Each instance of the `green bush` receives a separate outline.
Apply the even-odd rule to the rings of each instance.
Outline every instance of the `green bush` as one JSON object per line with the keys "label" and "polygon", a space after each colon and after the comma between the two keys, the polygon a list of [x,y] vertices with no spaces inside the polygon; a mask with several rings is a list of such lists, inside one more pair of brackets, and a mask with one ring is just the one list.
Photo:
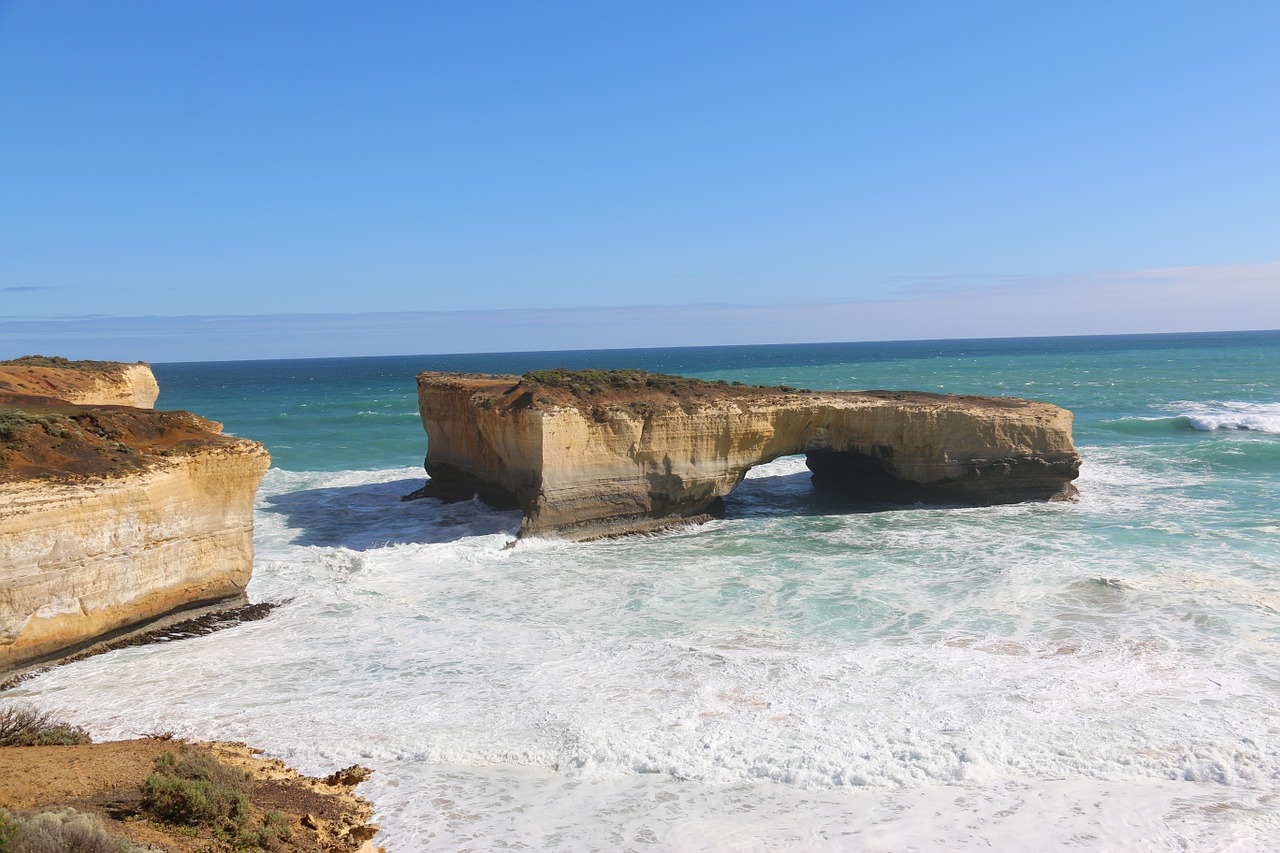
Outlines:
{"label": "green bush", "polygon": [[268,851],[278,850],[284,843],[292,838],[292,832],[288,818],[282,811],[272,810],[264,816],[263,825],[255,831],[242,834],[242,839],[247,843]]}
{"label": "green bush", "polygon": [[92,739],[84,729],[57,719],[49,712],[42,712],[30,707],[11,707],[0,709],[0,747],[13,746],[42,746],[88,744]]}
{"label": "green bush", "polygon": [[[721,379],[711,381],[634,369],[612,370],[571,370],[558,368],[524,373],[521,383],[534,390],[539,386],[565,389],[580,399],[594,397],[611,392],[649,390],[677,396],[682,393],[697,395],[729,387],[729,383]],[[809,393],[789,386],[746,386],[736,380],[732,385],[742,388],[793,393]]]}
{"label": "green bush", "polygon": [[69,809],[41,813],[28,817],[12,816],[0,809],[0,853],[127,853],[135,848],[126,840],[115,838],[108,834],[96,816]]}
{"label": "green bush", "polygon": [[21,828],[21,824],[2,808],[0,808],[0,853],[12,853],[14,843]]}
{"label": "green bush", "polygon": [[277,850],[293,836],[289,819],[284,813],[274,810],[267,813],[260,826],[251,826],[248,793],[251,774],[223,763],[203,750],[182,747],[178,753],[164,753],[155,760],[154,772],[143,782],[141,808],[159,822],[181,827],[207,826],[235,849],[257,848],[270,851]]}
{"label": "green bush", "polygon": [[142,784],[142,808],[160,821],[180,825],[205,825],[237,835],[247,822],[249,814],[247,787],[248,773],[224,764],[204,751],[184,748],[178,754],[164,753],[156,759],[153,773]]}
{"label": "green bush", "polygon": [[0,407],[0,441],[16,441],[30,428],[35,427],[53,437],[58,438],[74,437],[80,431],[74,420],[64,415],[57,413],[36,414],[12,407]]}

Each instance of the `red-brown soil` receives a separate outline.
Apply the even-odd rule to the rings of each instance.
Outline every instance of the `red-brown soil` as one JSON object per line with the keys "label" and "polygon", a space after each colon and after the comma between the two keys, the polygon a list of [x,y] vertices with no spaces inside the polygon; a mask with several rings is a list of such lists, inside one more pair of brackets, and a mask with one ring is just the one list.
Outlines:
{"label": "red-brown soil", "polygon": [[[17,747],[0,748],[0,806],[10,811],[41,811],[66,807],[98,815],[109,833],[169,853],[193,853],[226,849],[210,830],[177,829],[152,822],[140,811],[141,787],[159,754],[176,751],[182,742],[161,738],[143,739],[70,746]],[[267,811],[279,810],[289,818],[291,837],[278,849],[286,851],[376,851],[370,840],[378,829],[370,824],[373,808],[350,791],[369,772],[358,768],[336,773],[324,780],[301,776],[277,760],[264,759],[242,744],[208,743],[192,746],[212,752],[219,760],[252,773],[249,794],[253,819],[260,820]]]}

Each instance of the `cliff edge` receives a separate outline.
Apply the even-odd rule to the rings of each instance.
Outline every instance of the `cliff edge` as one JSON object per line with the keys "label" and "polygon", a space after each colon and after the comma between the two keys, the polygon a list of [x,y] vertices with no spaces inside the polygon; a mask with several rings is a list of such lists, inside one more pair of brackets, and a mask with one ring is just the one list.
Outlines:
{"label": "cliff edge", "polygon": [[871,501],[989,504],[1071,497],[1080,462],[1071,437],[1072,413],[1049,404],[1019,399],[879,391],[806,391],[711,382],[637,371],[555,371],[509,376],[424,372],[418,376],[419,411],[429,440],[425,466],[431,480],[414,495],[466,500],[476,494],[491,504],[522,509],[521,535],[547,534],[583,539],[651,530],[684,520],[701,521],[722,513],[723,501],[752,467],[785,455],[806,454],[815,486]]}
{"label": "cliff edge", "polygon": [[185,412],[164,412],[135,406],[78,404],[59,397],[62,381],[69,381],[68,397],[108,393],[154,402],[145,379],[151,372],[145,365],[106,365],[99,363],[19,364],[23,391],[38,387],[46,394],[14,393],[13,361],[0,365],[0,378],[11,386],[0,390],[0,673],[63,657],[96,642],[195,608],[241,600],[252,570],[252,503],[270,461],[266,450],[257,442],[221,435],[221,425]]}
{"label": "cliff edge", "polygon": [[122,405],[140,408],[152,408],[159,395],[159,386],[149,366],[141,362],[130,364],[96,361],[72,361],[64,358],[33,355],[0,362],[0,393],[47,396],[82,405]]}

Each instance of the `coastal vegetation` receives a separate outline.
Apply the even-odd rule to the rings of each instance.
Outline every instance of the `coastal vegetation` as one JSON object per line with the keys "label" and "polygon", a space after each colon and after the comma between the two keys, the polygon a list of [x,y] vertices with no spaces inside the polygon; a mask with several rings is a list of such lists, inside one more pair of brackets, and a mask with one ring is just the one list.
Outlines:
{"label": "coastal vegetation", "polygon": [[[186,743],[165,732],[131,740],[49,747],[34,737],[18,739],[33,746],[0,748],[0,853],[131,853],[163,850],[172,853],[213,853],[217,851],[332,851],[342,853],[377,849],[367,842],[377,833],[371,806],[351,793],[372,772],[354,765],[321,779],[302,777],[279,761],[261,758],[257,751],[236,743]],[[23,712],[24,725],[10,728],[27,732],[36,723],[47,729],[57,718],[37,712]],[[20,719],[7,713],[5,720]]]}
{"label": "coastal vegetation", "polygon": [[89,360],[73,360],[58,356],[47,356],[35,354],[20,357],[2,362],[0,364],[28,367],[42,367],[81,370],[114,370],[121,365],[116,362]]}
{"label": "coastal vegetation", "polygon": [[249,804],[246,789],[250,774],[223,764],[209,754],[185,748],[178,753],[167,752],[155,759],[154,770],[143,782],[141,808],[155,818],[163,822],[187,826],[203,824],[225,831],[236,831],[245,824],[249,815]]}
{"label": "coastal vegetation", "polygon": [[807,393],[791,386],[757,386],[723,380],[706,380],[634,369],[602,370],[598,369],[571,370],[558,368],[548,370],[532,371],[523,375],[521,384],[564,389],[579,398],[597,397],[621,391],[634,392],[648,389],[675,396],[687,393],[703,393],[728,389],[788,393]]}
{"label": "coastal vegetation", "polygon": [[11,407],[0,407],[0,441],[8,442],[15,441],[29,429],[36,427],[51,437],[60,438],[65,437],[74,426],[73,422],[64,415],[53,413],[38,414]]}
{"label": "coastal vegetation", "polygon": [[0,709],[0,747],[31,746],[52,746],[88,744],[92,739],[84,729],[59,719],[49,712],[27,707],[12,706]]}
{"label": "coastal vegetation", "polygon": [[624,408],[646,417],[656,412],[678,407],[688,410],[715,399],[744,400],[761,400],[787,394],[809,394],[809,390],[786,386],[761,386],[723,380],[707,380],[634,369],[590,369],[572,370],[557,368],[525,373],[517,384],[498,395],[478,400],[477,405],[482,409],[489,410],[500,406],[518,410],[531,405],[576,407],[601,421],[609,407]]}
{"label": "coastal vegetation", "polygon": [[95,815],[67,808],[41,812],[31,815],[14,815],[0,808],[0,853],[129,853],[146,849],[136,847],[124,839],[113,837],[103,828],[101,820]]}
{"label": "coastal vegetation", "polygon": [[153,772],[143,781],[140,808],[146,814],[161,823],[181,827],[204,827],[212,830],[215,836],[235,848],[275,850],[292,835],[288,818],[278,810],[268,811],[259,822],[251,821],[249,789],[253,774],[222,762],[208,752],[183,746],[177,753],[167,752],[156,758]]}

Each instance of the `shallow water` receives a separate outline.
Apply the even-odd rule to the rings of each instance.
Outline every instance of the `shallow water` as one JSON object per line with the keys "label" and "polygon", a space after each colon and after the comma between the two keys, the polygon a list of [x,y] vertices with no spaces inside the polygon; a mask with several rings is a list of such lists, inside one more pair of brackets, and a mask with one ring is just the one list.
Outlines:
{"label": "shallow water", "polygon": [[[269,618],[202,638],[115,652],[48,672],[10,693],[63,711],[102,738],[156,731],[249,741],[315,774],[357,761],[377,770],[360,792],[376,801],[388,849],[684,850],[999,849],[1264,849],[1280,829],[1280,489],[1280,334],[750,348],[158,366],[166,407],[188,406],[266,442],[276,458],[257,501],[257,561],[250,597],[284,602]],[[527,539],[507,550],[520,517],[480,505],[396,500],[421,484],[424,441],[414,408],[412,376],[417,369],[516,370],[592,364],[663,369],[711,377],[822,387],[894,387],[1032,396],[1074,409],[1083,464],[1080,502],[856,513],[811,491],[802,457],[782,459],[753,470],[718,522],[660,535],[582,544]]]}

